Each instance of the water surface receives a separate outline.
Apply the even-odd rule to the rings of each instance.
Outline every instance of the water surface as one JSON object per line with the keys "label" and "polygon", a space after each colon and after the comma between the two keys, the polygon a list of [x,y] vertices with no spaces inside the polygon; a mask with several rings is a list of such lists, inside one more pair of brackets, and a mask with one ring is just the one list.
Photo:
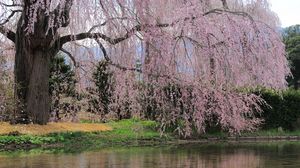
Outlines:
{"label": "water surface", "polygon": [[35,150],[23,152],[10,152],[0,153],[0,168],[86,168],[138,168],[142,167],[149,168],[156,168],[160,167],[165,168],[174,168],[178,167],[187,168],[192,168],[197,167],[202,168],[256,168],[260,167],[273,168],[291,167],[300,168],[300,142],[275,142],[257,143],[254,142],[250,143],[226,143],[204,144],[195,144],[161,147],[139,147],[102,149],[95,151],[76,153],[65,153],[62,151],[45,151]]}

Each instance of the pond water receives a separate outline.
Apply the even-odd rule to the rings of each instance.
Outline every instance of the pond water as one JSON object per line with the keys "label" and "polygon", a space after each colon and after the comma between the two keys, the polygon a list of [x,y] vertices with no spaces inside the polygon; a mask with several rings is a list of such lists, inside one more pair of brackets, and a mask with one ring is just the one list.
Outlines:
{"label": "pond water", "polygon": [[76,153],[66,153],[62,151],[44,150],[37,150],[18,152],[10,152],[0,153],[0,168],[95,168],[138,168],[142,167],[149,168],[174,168],[178,167],[187,168],[192,168],[197,167],[202,168],[256,168],[260,167],[273,168],[291,167],[300,168],[300,142],[275,142],[257,143],[253,142],[251,143],[226,143],[204,144],[195,144],[158,147],[142,147],[114,148],[102,149],[95,151]]}

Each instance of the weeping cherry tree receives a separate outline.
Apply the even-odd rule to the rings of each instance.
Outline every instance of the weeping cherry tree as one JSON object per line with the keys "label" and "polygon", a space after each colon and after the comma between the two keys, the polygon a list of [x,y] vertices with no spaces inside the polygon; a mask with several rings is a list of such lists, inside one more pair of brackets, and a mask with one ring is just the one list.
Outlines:
{"label": "weeping cherry tree", "polygon": [[[16,85],[15,94],[17,99],[22,105],[17,108],[15,112],[27,114],[33,123],[44,124],[48,123],[50,106],[49,87],[50,60],[59,52],[63,52],[67,54],[77,68],[81,68],[81,61],[92,55],[80,55],[75,51],[78,46],[89,48],[97,48],[101,50],[101,55],[114,70],[115,82],[113,103],[109,107],[112,111],[125,102],[129,102],[128,107],[132,113],[138,113],[144,109],[138,98],[142,95],[154,100],[162,130],[168,126],[180,122],[181,126],[177,129],[179,133],[189,136],[194,128],[199,132],[205,132],[207,122],[214,121],[223,129],[233,133],[254,129],[262,121],[256,117],[255,112],[260,112],[260,104],[265,102],[259,97],[248,93],[240,92],[240,88],[249,88],[259,86],[269,87],[275,89],[282,89],[286,87],[286,76],[290,73],[285,55],[284,46],[276,28],[279,24],[276,16],[270,9],[267,0],[253,0],[249,1],[233,0],[97,0],[0,0],[0,31],[3,41],[9,45],[14,45],[15,51],[15,81]],[[177,85],[177,93],[164,91],[164,87],[171,84]],[[140,82],[151,85],[151,94],[147,93],[150,89],[141,89],[137,86]],[[137,61],[142,65],[137,67]]]}

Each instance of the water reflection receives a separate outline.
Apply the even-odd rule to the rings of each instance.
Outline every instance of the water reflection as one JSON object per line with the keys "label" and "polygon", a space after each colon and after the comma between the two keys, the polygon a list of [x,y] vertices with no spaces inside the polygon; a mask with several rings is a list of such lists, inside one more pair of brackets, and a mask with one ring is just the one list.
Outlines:
{"label": "water reflection", "polygon": [[56,154],[50,153],[32,154],[32,152],[4,154],[0,154],[0,168],[12,168],[16,167],[25,168],[87,168],[136,168],[145,167],[154,168],[158,167],[165,168],[174,168],[176,167],[191,168],[197,167],[202,168],[247,168],[268,167],[272,168],[291,167],[300,167],[300,142],[281,142],[279,143],[263,143],[259,144],[255,143],[241,144],[218,144],[184,145],[173,147],[158,147],[128,148],[106,149],[95,152],[85,152],[77,154],[72,154],[60,153]]}

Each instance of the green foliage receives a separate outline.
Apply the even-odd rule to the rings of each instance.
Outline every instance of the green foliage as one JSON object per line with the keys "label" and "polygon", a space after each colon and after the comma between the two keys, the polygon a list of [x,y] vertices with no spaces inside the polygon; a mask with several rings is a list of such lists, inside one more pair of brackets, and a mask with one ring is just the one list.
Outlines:
{"label": "green foliage", "polygon": [[[157,102],[154,92],[154,87],[158,86],[154,86],[150,83],[141,83],[140,85],[140,89],[142,89],[146,90],[146,95],[142,96],[140,101],[142,102],[144,118],[152,120],[157,120],[157,119],[161,113],[161,109],[159,109],[159,104],[162,102]],[[181,99],[182,97],[182,92],[181,94],[183,88],[178,84],[174,83],[175,84],[169,83],[165,85],[167,86],[162,86],[161,88],[161,92],[164,93],[164,97],[169,106],[174,108],[179,107],[182,112],[183,113],[185,109],[182,106],[183,103]]]}
{"label": "green foliage", "polygon": [[75,73],[71,66],[72,65],[67,64],[65,58],[61,55],[56,55],[51,61],[50,69],[49,86],[49,91],[51,95],[52,99],[51,111],[52,113],[51,120],[56,121],[56,120],[60,120],[63,118],[59,115],[62,113],[64,117],[65,116],[72,117],[72,119],[76,116],[75,113],[81,108],[76,106],[74,102],[74,99],[76,96],[75,84],[76,85]]}
{"label": "green foliage", "polygon": [[291,77],[288,79],[289,85],[295,87],[293,88],[298,89],[300,86],[300,25],[295,25],[285,29],[283,36],[284,36],[284,42],[286,46],[286,50],[288,55],[288,60],[290,61],[291,67],[291,71],[293,75],[293,77]]}
{"label": "green foliage", "polygon": [[11,74],[10,76],[9,68],[7,68],[7,61],[0,51],[0,121],[8,121],[12,118],[13,110],[15,106],[14,95],[13,80]]}
{"label": "green foliage", "polygon": [[75,83],[76,85],[75,73],[72,68],[71,65],[67,64],[66,64],[64,56],[58,55],[51,60],[51,66],[50,70],[51,72],[49,81],[49,85],[50,89],[49,90],[52,95],[56,93],[53,92],[57,92],[60,94],[65,94],[68,96],[74,96],[75,94]]}
{"label": "green foliage", "polygon": [[33,144],[37,145],[46,144],[54,143],[59,141],[60,140],[55,137],[44,136],[40,136],[26,135],[16,136],[7,135],[5,136],[0,136],[0,147],[1,145],[16,144],[18,145],[23,144]]}
{"label": "green foliage", "polygon": [[51,144],[55,147],[56,146],[63,146],[63,150],[64,149],[71,152],[75,150],[76,152],[81,151],[98,148],[105,146],[129,145],[133,145],[146,144],[151,145],[159,143],[166,140],[166,137],[160,137],[160,133],[156,130],[158,125],[155,121],[147,121],[136,119],[129,119],[116,122],[112,122],[106,123],[110,126],[113,127],[113,131],[95,132],[75,132],[53,133],[44,136],[30,135],[4,135],[0,136],[0,150],[11,144],[16,145],[21,145],[18,147],[22,148],[22,145],[33,145],[42,146],[47,144]]}
{"label": "green foliage", "polygon": [[242,133],[241,137],[247,137],[251,136],[251,137],[268,136],[270,137],[275,136],[300,136],[300,131],[298,130],[291,131],[289,130],[281,130],[277,128],[275,129],[259,130],[255,132],[250,132]]}
{"label": "green foliage", "polygon": [[113,73],[109,69],[107,61],[103,60],[98,63],[98,64],[94,73],[93,74],[93,81],[95,85],[95,88],[90,89],[91,97],[89,101],[89,105],[90,109],[89,110],[95,113],[99,113],[103,116],[109,113],[109,106],[112,100],[113,88]]}
{"label": "green foliage", "polygon": [[300,128],[299,122],[300,116],[300,91],[299,91],[291,89],[290,90],[282,91],[284,92],[280,93],[270,90],[262,90],[255,93],[261,95],[262,97],[271,107],[267,106],[263,107],[264,112],[262,113],[262,117],[265,121],[263,125],[264,130],[265,129],[271,129],[281,127],[286,130],[292,130]]}

